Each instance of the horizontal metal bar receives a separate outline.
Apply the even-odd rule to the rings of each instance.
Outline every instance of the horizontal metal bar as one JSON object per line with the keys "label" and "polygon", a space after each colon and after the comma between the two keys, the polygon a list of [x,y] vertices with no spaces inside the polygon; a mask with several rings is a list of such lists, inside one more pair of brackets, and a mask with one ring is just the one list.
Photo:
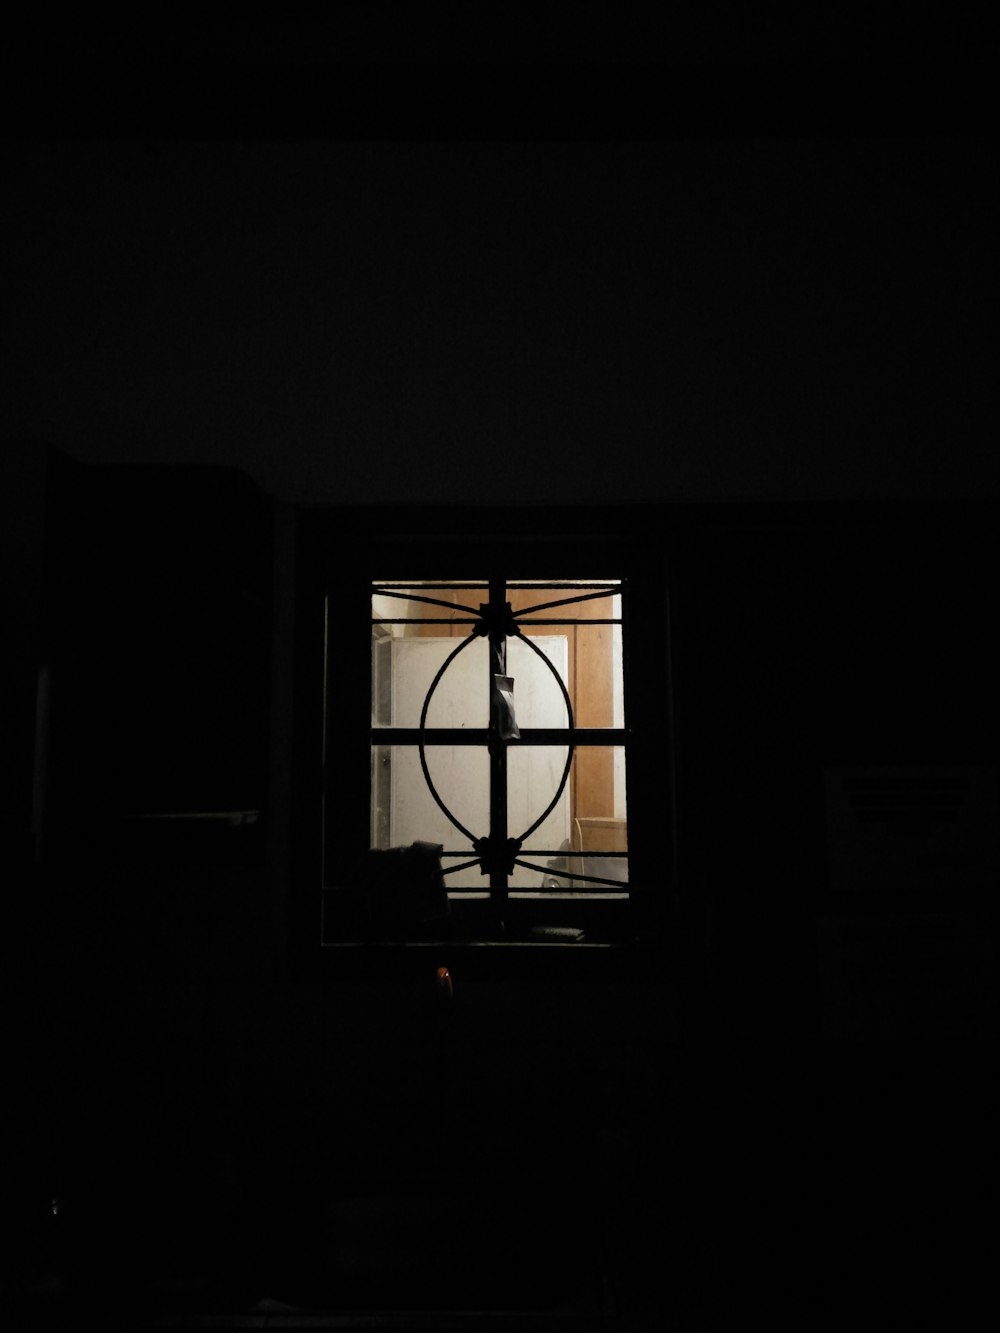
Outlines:
{"label": "horizontal metal bar", "polygon": [[507,742],[508,745],[518,746],[545,745],[557,745],[571,743],[575,746],[583,745],[587,746],[606,745],[623,746],[631,741],[631,731],[625,728],[584,728],[569,729],[547,728],[521,728],[519,739]]}
{"label": "horizontal metal bar", "polygon": [[[563,849],[547,849],[525,848],[526,852],[533,857],[605,858],[628,859],[630,854],[626,851],[601,851],[584,848],[567,851]],[[462,866],[448,868],[444,873],[452,873],[459,869],[479,864],[478,858],[468,859],[471,848],[460,851],[440,851],[439,856],[443,859],[467,858]],[[551,868],[545,872],[557,876],[562,873]]]}
{"label": "horizontal metal bar", "polygon": [[[490,731],[480,728],[417,728],[375,727],[370,730],[371,744],[417,745],[432,746],[457,745],[486,746],[490,740]],[[573,729],[523,728],[519,738],[505,741],[506,745],[511,747],[539,745],[568,746],[625,746],[631,741],[631,733],[626,729],[604,728],[577,728]]]}
{"label": "horizontal metal bar", "polygon": [[604,891],[597,889],[591,891],[556,890],[546,891],[509,891],[508,899],[524,901],[550,900],[583,902],[604,901],[627,901],[631,895],[626,891]]}
{"label": "horizontal metal bar", "polygon": [[[631,895],[626,891],[616,891],[601,889],[592,890],[508,891],[508,899],[523,902],[539,902],[552,901],[582,904],[601,902],[627,902]],[[446,891],[449,900],[488,902],[491,896],[489,891],[465,889],[450,889]]]}
{"label": "horizontal metal bar", "polygon": [[[611,942],[579,940],[572,941],[511,939],[507,940],[461,938],[454,940],[323,940],[320,948],[333,957],[338,951],[392,957],[402,950],[426,955],[440,952],[443,945],[458,950],[482,950],[488,952],[509,952],[515,957],[537,952],[541,956],[556,951],[572,950],[574,954],[621,951],[629,946]],[[545,1316],[545,1326],[551,1329],[572,1329],[576,1333],[584,1326],[582,1313],[575,1312],[570,1323],[554,1323],[550,1315]],[[404,1324],[395,1324],[396,1329],[418,1327],[409,1316]],[[425,1328],[446,1327],[438,1317]],[[323,1317],[323,1328],[337,1327],[329,1317]],[[380,1327],[392,1327],[384,1322],[385,1317],[378,1315]],[[515,1324],[508,1327],[526,1329],[529,1325]],[[355,1319],[354,1328],[373,1325],[361,1325]],[[594,1333],[602,1326],[594,1323]],[[297,1319],[297,1327],[305,1326]]]}
{"label": "horizontal metal bar", "polygon": [[491,737],[487,728],[447,728],[435,729],[376,727],[370,731],[372,744],[418,745],[423,744],[427,746],[459,745],[487,746]]}
{"label": "horizontal metal bar", "polygon": [[[615,592],[623,588],[625,581],[611,582],[573,582],[544,580],[529,582],[522,581],[506,582],[505,587],[509,590],[577,590],[584,591],[595,590]],[[450,590],[488,590],[489,582],[461,581],[448,582],[438,581],[374,581],[371,586],[376,589],[383,588]]]}
{"label": "horizontal metal bar", "polygon": [[[519,625],[577,625],[584,627],[591,625],[619,625],[623,623],[622,618],[547,618],[522,616],[520,612],[514,617]],[[370,624],[375,625],[432,625],[477,624],[481,623],[482,617],[441,617],[426,618],[372,618]]]}

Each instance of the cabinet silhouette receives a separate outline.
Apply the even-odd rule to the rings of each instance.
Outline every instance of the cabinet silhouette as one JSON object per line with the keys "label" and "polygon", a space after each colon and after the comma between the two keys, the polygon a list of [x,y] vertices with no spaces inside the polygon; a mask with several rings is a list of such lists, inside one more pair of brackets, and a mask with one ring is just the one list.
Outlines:
{"label": "cabinet silhouette", "polygon": [[121,849],[160,848],[192,838],[219,841],[219,830],[256,826],[264,803],[267,774],[271,527],[270,504],[242,474],[221,468],[87,467],[64,460],[52,485],[48,512],[47,631],[48,716],[45,729],[44,855],[49,858],[114,857]]}

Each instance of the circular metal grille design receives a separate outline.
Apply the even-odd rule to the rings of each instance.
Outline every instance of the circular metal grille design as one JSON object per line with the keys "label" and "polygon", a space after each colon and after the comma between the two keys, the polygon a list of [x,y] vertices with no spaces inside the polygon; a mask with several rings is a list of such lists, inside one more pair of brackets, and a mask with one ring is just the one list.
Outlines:
{"label": "circular metal grille design", "polygon": [[[420,732],[419,755],[422,771],[430,793],[442,812],[455,827],[474,844],[480,840],[462,824],[444,802],[433,783],[427,762],[424,738],[426,731],[426,720],[430,704],[438,685],[448,669],[461,652],[481,635],[475,629],[450,653],[433,678],[422,705],[419,727]],[[552,662],[529,638],[518,631],[518,637],[543,661],[554,677],[562,694],[566,708],[568,737],[566,762],[554,796],[540,816],[514,840],[519,847],[544,821],[556,806],[567,784],[575,748],[572,736],[575,726],[571,701],[566,686]],[[501,740],[495,740],[496,744],[507,744]]]}
{"label": "circular metal grille design", "polygon": [[[431,796],[445,817],[471,844],[476,853],[473,859],[453,868],[458,871],[478,864],[483,874],[503,863],[508,874],[516,864],[533,871],[545,869],[516,856],[525,840],[541,826],[558,804],[568,782],[576,747],[574,739],[575,723],[572,702],[566,685],[552,661],[522,630],[519,620],[531,613],[622,593],[622,584],[601,585],[600,591],[585,592],[524,608],[515,615],[508,602],[501,616],[493,605],[485,604],[478,608],[408,591],[402,592],[383,584],[373,585],[373,591],[408,601],[467,613],[471,629],[439,667],[423,699],[418,730],[418,752],[422,773]],[[443,678],[458,656],[478,638],[492,634],[505,638],[515,636],[541,659],[556,681],[565,704],[567,716],[566,761],[553,797],[534,821],[515,838],[507,838],[503,849],[498,848],[493,840],[493,831],[479,838],[459,820],[443,800],[432,779],[426,754],[427,717],[431,702]],[[559,871],[559,877],[620,889],[621,882],[590,875]],[[492,726],[488,747],[500,746],[505,749],[509,742],[494,733]],[[466,584],[442,585],[432,587],[475,587],[483,585]],[[568,588],[573,585],[553,583],[552,588]],[[571,621],[557,621],[552,623],[590,623]]]}

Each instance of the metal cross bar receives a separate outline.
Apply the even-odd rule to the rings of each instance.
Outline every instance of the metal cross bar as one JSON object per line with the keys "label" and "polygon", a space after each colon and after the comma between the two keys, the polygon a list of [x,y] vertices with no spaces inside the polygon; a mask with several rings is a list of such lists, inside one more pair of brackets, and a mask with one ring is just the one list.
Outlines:
{"label": "metal cross bar", "polygon": [[[385,744],[437,746],[483,746],[489,744],[490,732],[482,728],[413,728],[375,727],[370,730],[372,744]],[[542,745],[555,746],[621,746],[627,744],[631,733],[627,728],[575,728],[571,730],[554,728],[523,728],[519,738],[507,740],[505,745],[517,747]]]}

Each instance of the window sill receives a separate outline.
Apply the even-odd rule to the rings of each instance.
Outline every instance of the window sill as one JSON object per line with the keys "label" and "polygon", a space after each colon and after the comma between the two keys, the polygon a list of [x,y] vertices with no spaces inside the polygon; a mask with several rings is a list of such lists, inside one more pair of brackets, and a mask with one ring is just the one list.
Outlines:
{"label": "window sill", "polygon": [[538,941],[445,941],[345,942],[325,944],[318,952],[318,971],[330,980],[379,979],[402,981],[426,979],[430,968],[446,967],[462,982],[472,980],[576,981],[627,982],[643,977],[665,952],[661,947],[634,943]]}

